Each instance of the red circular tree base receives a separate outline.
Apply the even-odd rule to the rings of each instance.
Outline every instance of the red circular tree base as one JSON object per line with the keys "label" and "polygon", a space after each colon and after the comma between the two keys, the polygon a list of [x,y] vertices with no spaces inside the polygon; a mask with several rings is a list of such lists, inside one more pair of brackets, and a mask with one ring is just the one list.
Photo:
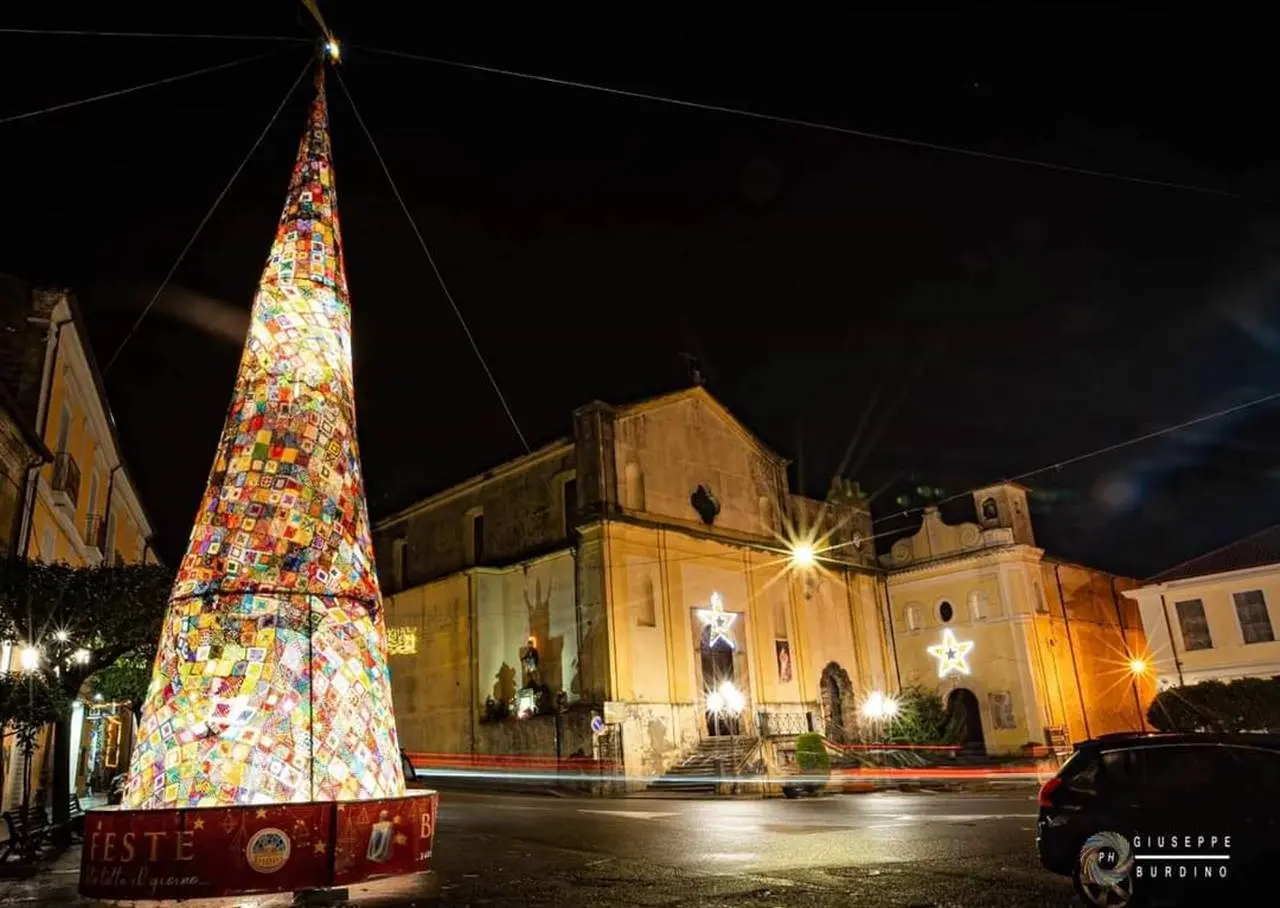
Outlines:
{"label": "red circular tree base", "polygon": [[225,807],[144,810],[96,809],[86,815],[79,891],[84,896],[103,899],[142,900],[187,899],[339,887],[379,878],[429,870],[439,795],[432,791],[416,791],[395,799],[343,802],[312,802]]}

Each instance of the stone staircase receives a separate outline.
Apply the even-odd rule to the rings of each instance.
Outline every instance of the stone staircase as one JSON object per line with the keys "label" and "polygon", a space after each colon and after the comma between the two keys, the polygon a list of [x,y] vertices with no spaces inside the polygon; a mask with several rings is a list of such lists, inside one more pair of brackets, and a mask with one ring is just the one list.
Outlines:
{"label": "stone staircase", "polygon": [[735,776],[739,769],[755,750],[759,742],[757,738],[741,736],[712,736],[701,740],[695,749],[679,763],[667,770],[663,777],[648,786],[649,790],[674,793],[715,793],[718,778]]}

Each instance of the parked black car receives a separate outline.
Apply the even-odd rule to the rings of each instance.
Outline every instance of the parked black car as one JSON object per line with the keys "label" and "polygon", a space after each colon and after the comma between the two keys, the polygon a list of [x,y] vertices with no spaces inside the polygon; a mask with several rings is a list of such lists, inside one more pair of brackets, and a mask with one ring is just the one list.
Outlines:
{"label": "parked black car", "polygon": [[1041,863],[1050,871],[1071,877],[1083,902],[1096,906],[1135,906],[1153,898],[1216,897],[1248,886],[1262,893],[1271,888],[1280,855],[1280,735],[1127,734],[1102,737],[1079,745],[1057,775],[1041,787],[1036,837]]}

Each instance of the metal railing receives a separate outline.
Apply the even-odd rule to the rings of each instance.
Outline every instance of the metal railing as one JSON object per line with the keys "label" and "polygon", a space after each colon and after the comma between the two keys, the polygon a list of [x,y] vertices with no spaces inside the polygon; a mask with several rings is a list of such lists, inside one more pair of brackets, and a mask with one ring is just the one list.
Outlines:
{"label": "metal railing", "polygon": [[757,713],[756,724],[761,738],[784,737],[798,735],[815,731],[815,719],[812,712],[789,711],[781,712],[762,710]]}
{"label": "metal railing", "polygon": [[56,454],[54,458],[51,487],[54,492],[66,495],[72,507],[78,504],[81,475],[79,465],[70,453],[64,451]]}

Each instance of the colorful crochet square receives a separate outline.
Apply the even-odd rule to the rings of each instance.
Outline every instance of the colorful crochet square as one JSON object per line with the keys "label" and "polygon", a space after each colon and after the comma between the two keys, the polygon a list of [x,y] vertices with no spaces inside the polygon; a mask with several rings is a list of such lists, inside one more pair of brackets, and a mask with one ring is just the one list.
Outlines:
{"label": "colorful crochet square", "polygon": [[386,638],[358,453],[351,368],[350,321],[324,92],[320,86],[297,157],[282,217],[253,306],[250,329],[212,472],[172,594],[123,802],[128,809],[386,798],[404,794],[386,658]]}

